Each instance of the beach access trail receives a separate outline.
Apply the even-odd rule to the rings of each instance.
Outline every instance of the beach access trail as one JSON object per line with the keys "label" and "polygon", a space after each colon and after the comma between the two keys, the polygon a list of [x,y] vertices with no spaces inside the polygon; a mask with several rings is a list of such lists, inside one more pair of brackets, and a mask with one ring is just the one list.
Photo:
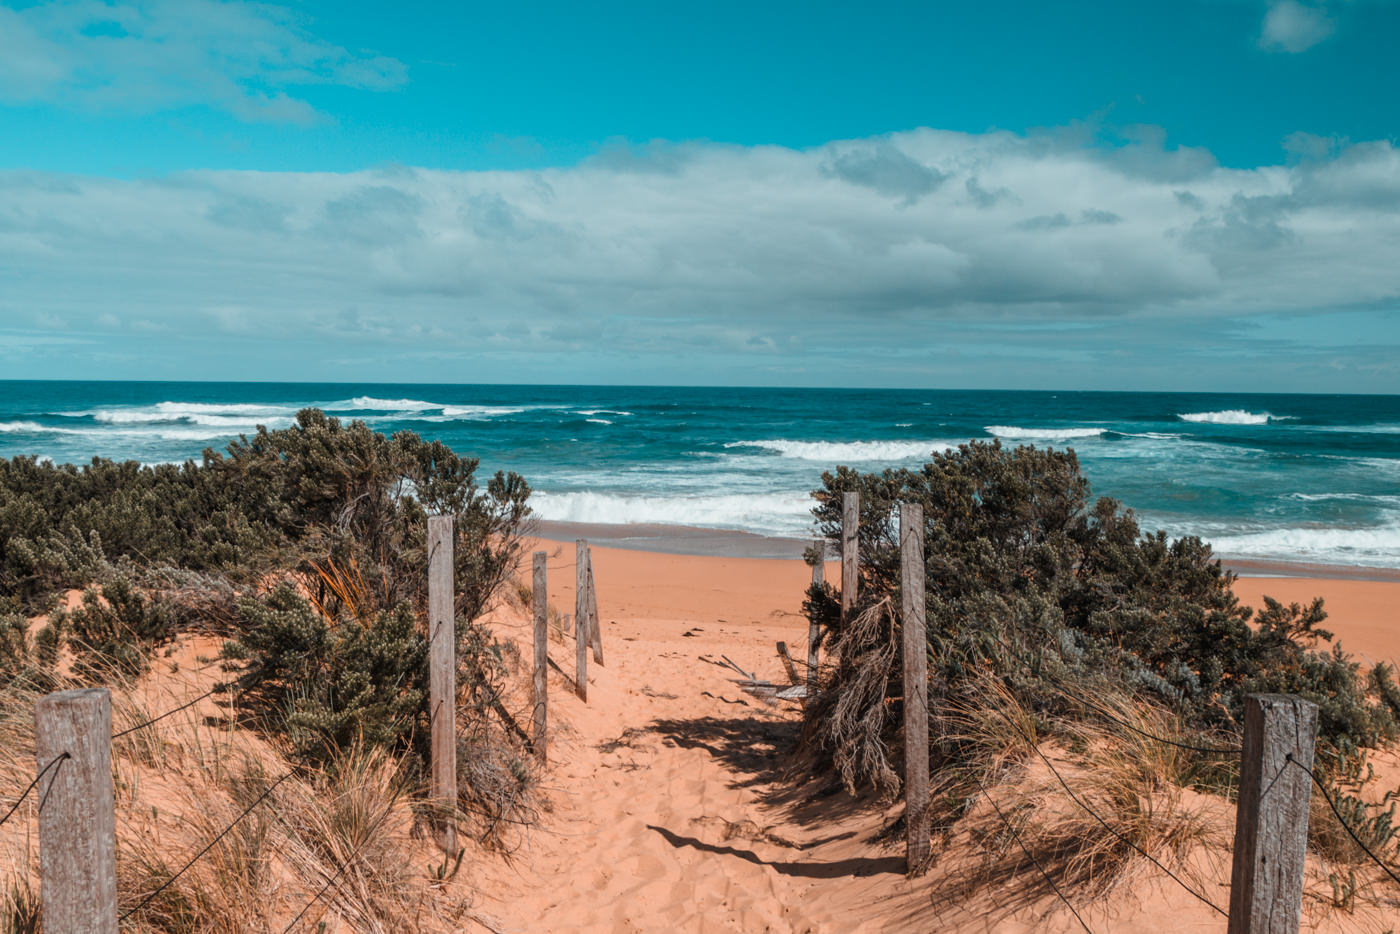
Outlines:
{"label": "beach access trail", "polygon": [[[664,555],[597,547],[592,549],[607,665],[588,665],[588,704],[579,700],[560,671],[549,671],[550,763],[543,780],[548,805],[509,860],[485,857],[469,863],[476,914],[498,932],[1018,932],[1083,930],[1051,895],[1009,898],[1000,884],[971,885],[982,849],[967,842],[939,852],[936,869],[918,880],[905,879],[902,832],[888,833],[903,804],[882,808],[784,772],[801,721],[794,705],[770,707],[739,689],[721,656],[776,684],[787,681],[774,644],[783,639],[798,659],[805,657],[807,623],[799,611],[811,571],[802,561]],[[1221,919],[1181,889],[1148,873],[1136,873],[1105,902],[1080,908],[1093,931],[1144,932],[1160,930],[1163,917],[1178,931],[1220,931]],[[556,610],[574,607],[573,544],[539,543],[549,554],[549,599]],[[524,616],[503,611],[490,621],[497,637],[515,640],[527,658],[531,635]],[[1229,856],[1202,870],[1212,898],[1228,900]],[[550,656],[564,672],[573,672],[574,638],[550,641]],[[1233,828],[1233,808],[1215,801],[1222,827]],[[1311,930],[1344,930],[1335,918]],[[1338,582],[1315,581],[1319,595]]]}
{"label": "beach access trail", "polygon": [[[803,562],[690,557],[668,562],[662,557],[595,547],[594,559],[608,665],[589,665],[588,704],[579,701],[559,672],[550,671],[551,764],[545,781],[553,808],[509,863],[481,862],[473,872],[481,891],[476,910],[499,921],[501,931],[639,931],[734,932],[885,931],[898,902],[911,902],[914,887],[905,882],[902,850],[897,846],[873,846],[868,836],[881,828],[879,816],[856,810],[844,793],[800,801],[781,772],[799,721],[794,710],[768,707],[733,684],[721,654],[775,683],[786,681],[774,646],[781,639],[805,656],[807,622],[798,612],[811,571]],[[550,602],[557,608],[573,607],[573,570],[550,571]],[[551,657],[572,673],[572,635],[566,643],[551,640]],[[546,543],[553,566],[572,560],[573,547]],[[647,557],[646,586],[618,586]],[[496,623],[497,635],[528,640],[522,619],[517,633],[508,621]]]}

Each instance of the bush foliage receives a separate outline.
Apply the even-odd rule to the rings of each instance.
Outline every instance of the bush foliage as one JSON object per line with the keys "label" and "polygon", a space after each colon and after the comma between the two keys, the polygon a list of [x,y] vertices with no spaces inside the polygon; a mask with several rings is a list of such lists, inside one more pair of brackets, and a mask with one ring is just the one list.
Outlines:
{"label": "bush foliage", "polygon": [[[1376,668],[1366,677],[1340,646],[1322,649],[1332,635],[1319,628],[1326,615],[1321,602],[1286,606],[1270,600],[1254,620],[1232,591],[1233,577],[1199,538],[1141,532],[1134,515],[1109,498],[1093,501],[1074,452],[974,442],[935,455],[923,467],[864,474],[842,467],[823,476],[814,513],[825,538],[840,543],[842,493],[855,490],[861,497],[859,545],[861,576],[857,609],[843,625],[837,594],[831,587],[813,588],[805,607],[809,617],[822,624],[828,651],[837,659],[805,717],[807,741],[838,768],[847,784],[891,791],[899,784],[892,759],[903,691],[893,646],[899,644],[897,504],[918,503],[924,507],[932,736],[953,736],[953,720],[995,680],[1022,706],[1047,718],[1081,711],[1102,693],[1126,693],[1165,707],[1199,730],[1238,731],[1245,694],[1268,691],[1299,694],[1320,704],[1323,756],[1388,740],[1397,733],[1397,692],[1388,668]],[[954,762],[971,753],[950,740],[935,742],[934,757]]]}

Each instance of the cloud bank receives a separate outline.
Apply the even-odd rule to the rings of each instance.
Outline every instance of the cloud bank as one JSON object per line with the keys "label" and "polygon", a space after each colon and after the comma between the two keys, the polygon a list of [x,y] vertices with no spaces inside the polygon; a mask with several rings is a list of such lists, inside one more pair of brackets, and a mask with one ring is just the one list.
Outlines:
{"label": "cloud bank", "polygon": [[536,171],[453,172],[391,166],[349,174],[198,172],[134,181],[18,171],[0,173],[0,318],[15,333],[136,335],[158,348],[179,340],[304,341],[313,360],[345,362],[421,358],[476,360],[485,354],[530,361],[589,352],[670,361],[679,351],[702,373],[706,355],[754,368],[847,353],[894,367],[928,364],[953,347],[963,358],[1046,359],[1067,367],[1094,359],[1078,332],[1086,328],[1140,350],[1168,331],[1208,355],[1253,316],[1316,315],[1342,309],[1394,307],[1400,285],[1400,151],[1387,142],[1305,147],[1294,165],[1223,169],[1205,151],[1165,148],[1154,133],[1116,149],[1092,148],[1056,135],[966,134],[926,129],[805,149],[688,144],[611,149],[574,167]]}

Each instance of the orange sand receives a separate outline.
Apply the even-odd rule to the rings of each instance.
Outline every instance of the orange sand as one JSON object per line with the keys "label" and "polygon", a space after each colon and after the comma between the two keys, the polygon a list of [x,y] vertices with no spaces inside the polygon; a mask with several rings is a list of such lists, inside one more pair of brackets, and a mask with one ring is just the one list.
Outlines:
{"label": "orange sand", "polygon": [[[472,868],[478,910],[496,930],[518,932],[927,932],[1061,932],[1081,929],[1051,896],[1010,908],[996,887],[971,888],[968,856],[952,854],[922,880],[905,880],[901,842],[878,839],[902,807],[882,809],[790,780],[782,753],[798,728],[795,708],[768,708],[734,686],[720,656],[777,683],[785,680],[774,642],[785,639],[799,661],[805,657],[806,623],[798,611],[811,571],[802,561],[676,556],[595,547],[595,571],[607,666],[589,665],[589,704],[582,704],[558,672],[550,672],[551,765],[545,780],[553,809],[510,863],[478,859]],[[1322,594],[1333,612],[1328,624],[1349,648],[1376,658],[1400,656],[1400,640],[1387,632],[1385,610],[1400,600],[1400,583],[1273,580],[1240,582],[1240,594],[1253,603],[1261,590],[1289,602]],[[1105,902],[1081,910],[1093,931],[1222,931],[1223,919],[1162,876],[1145,870]],[[573,612],[574,545],[542,542],[550,553],[549,600],[561,612]],[[1305,897],[1304,930],[1370,930],[1361,918],[1322,913],[1320,898]],[[1218,904],[1228,903],[1229,859],[1199,859],[1206,893]],[[501,611],[493,622],[498,634],[529,646],[528,627],[518,614]],[[574,672],[573,639],[551,642],[551,658],[566,672]],[[1234,812],[1216,801],[1227,847]],[[1325,891],[1314,866],[1312,888]]]}

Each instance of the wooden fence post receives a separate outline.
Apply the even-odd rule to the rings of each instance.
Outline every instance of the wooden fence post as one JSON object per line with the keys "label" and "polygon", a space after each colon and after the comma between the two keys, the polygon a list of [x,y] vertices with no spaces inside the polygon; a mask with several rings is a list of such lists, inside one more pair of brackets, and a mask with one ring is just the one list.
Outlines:
{"label": "wooden fence post", "polygon": [[[807,690],[805,699],[809,701],[815,697],[817,689],[818,655],[818,645],[820,638],[820,625],[814,620],[809,622],[807,665]],[[812,567],[812,586],[819,587],[824,583],[825,542],[821,539],[813,540],[813,548],[816,553],[816,560]]]}
{"label": "wooden fence post", "polygon": [[587,689],[586,674],[589,637],[589,625],[587,605],[587,544],[585,539],[577,539],[576,544],[576,593],[575,618],[576,653],[576,689],[580,700],[587,701]]}
{"label": "wooden fence post", "polygon": [[1306,769],[1312,769],[1319,711],[1315,704],[1291,695],[1262,694],[1245,697],[1243,750],[1233,859],[1228,934],[1296,934],[1299,930],[1308,820],[1312,781]]}
{"label": "wooden fence post", "polygon": [[535,753],[541,765],[547,763],[547,690],[548,634],[547,622],[548,608],[547,573],[547,551],[536,551],[533,556],[534,663],[533,668],[533,728],[532,739]]}
{"label": "wooden fence post", "polygon": [[115,858],[114,794],[111,773],[111,699],[107,688],[90,688],[52,693],[38,700],[35,709],[36,764],[41,771],[65,754],[69,757],[49,768],[36,787],[39,803],[38,826],[40,855],[42,918],[45,930],[75,934],[118,934]]}
{"label": "wooden fence post", "polygon": [[903,670],[907,871],[910,875],[922,874],[928,861],[930,849],[928,825],[929,787],[928,693],[923,508],[918,504],[902,504],[900,508],[901,586],[902,604]]}
{"label": "wooden fence post", "polygon": [[452,516],[429,516],[428,521],[429,576],[429,663],[431,766],[431,794],[442,811],[439,827],[439,843],[445,852],[455,855],[457,851],[456,823],[451,817],[457,806],[455,707],[456,694],[454,584],[454,520]]}
{"label": "wooden fence post", "polygon": [[589,628],[589,636],[593,651],[594,661],[601,666],[604,664],[603,650],[601,638],[601,622],[597,604],[596,587],[591,556],[591,546],[587,550],[587,577]]}
{"label": "wooden fence post", "polygon": [[859,577],[859,564],[858,541],[860,510],[860,496],[858,492],[850,491],[843,494],[842,542],[841,553],[841,619],[843,627],[847,625],[858,595]]}

